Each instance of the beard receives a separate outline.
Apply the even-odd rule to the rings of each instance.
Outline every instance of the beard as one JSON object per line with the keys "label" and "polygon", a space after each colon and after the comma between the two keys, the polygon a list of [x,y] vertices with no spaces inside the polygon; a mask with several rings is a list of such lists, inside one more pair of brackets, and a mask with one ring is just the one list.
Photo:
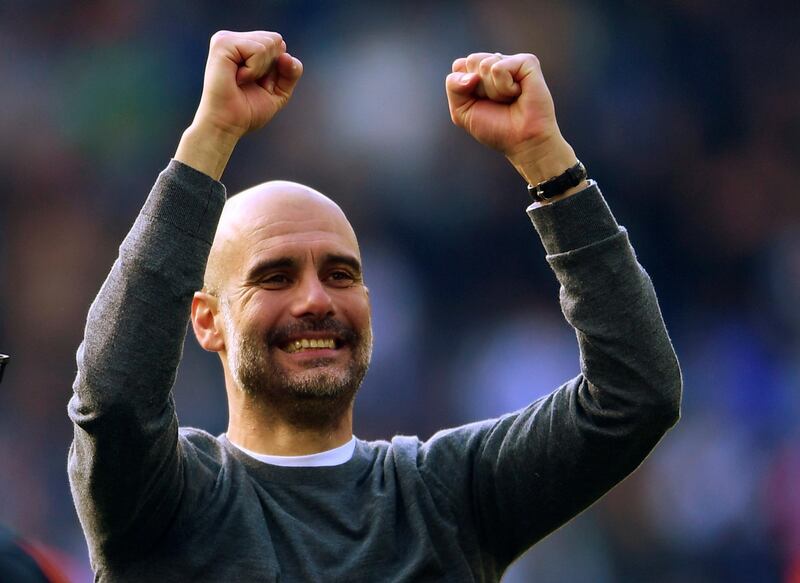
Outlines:
{"label": "beard", "polygon": [[[292,425],[302,429],[325,429],[337,426],[343,415],[350,409],[369,366],[372,350],[372,335],[370,326],[359,332],[332,318],[291,324],[271,331],[265,339],[248,331],[240,333],[232,326],[229,318],[225,315],[226,324],[233,341],[233,349],[229,351],[229,365],[233,376],[242,391],[273,411]],[[345,366],[333,368],[333,358],[327,357],[305,361],[303,371],[289,371],[277,361],[276,357],[292,336],[296,337],[311,331],[315,332],[326,331],[335,334],[351,352],[351,358]]]}

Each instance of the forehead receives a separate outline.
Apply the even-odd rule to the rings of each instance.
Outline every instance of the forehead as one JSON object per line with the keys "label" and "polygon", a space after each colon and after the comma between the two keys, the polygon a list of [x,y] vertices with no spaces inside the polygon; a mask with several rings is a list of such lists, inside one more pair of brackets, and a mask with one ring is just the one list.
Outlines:
{"label": "forehead", "polygon": [[262,221],[254,221],[240,232],[240,249],[247,256],[282,254],[296,256],[325,251],[341,253],[345,252],[358,257],[358,247],[351,229],[340,221],[300,217],[294,219],[283,218],[278,220],[273,218]]}
{"label": "forehead", "polygon": [[329,199],[320,194],[303,187],[290,187],[259,193],[249,193],[248,197],[236,202],[228,217],[224,217],[225,228],[230,230],[230,241],[235,250],[232,259],[236,265],[235,270],[244,269],[267,258],[279,256],[291,257],[299,261],[309,257],[317,259],[329,254],[346,255],[359,259],[359,250],[355,234],[349,222],[339,207]]}

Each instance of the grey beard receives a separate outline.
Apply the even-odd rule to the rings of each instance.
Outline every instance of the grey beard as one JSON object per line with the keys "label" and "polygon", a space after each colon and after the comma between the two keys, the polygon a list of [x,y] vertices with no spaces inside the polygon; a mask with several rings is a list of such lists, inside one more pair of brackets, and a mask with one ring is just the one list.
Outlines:
{"label": "grey beard", "polygon": [[304,429],[333,429],[350,408],[365,376],[371,359],[372,343],[371,331],[367,330],[366,334],[358,336],[356,341],[350,345],[353,357],[345,370],[335,373],[317,370],[328,363],[328,359],[320,359],[310,362],[304,371],[290,375],[274,361],[270,353],[278,349],[261,339],[235,333],[235,349],[229,355],[231,372],[241,390],[275,412],[293,426]]}

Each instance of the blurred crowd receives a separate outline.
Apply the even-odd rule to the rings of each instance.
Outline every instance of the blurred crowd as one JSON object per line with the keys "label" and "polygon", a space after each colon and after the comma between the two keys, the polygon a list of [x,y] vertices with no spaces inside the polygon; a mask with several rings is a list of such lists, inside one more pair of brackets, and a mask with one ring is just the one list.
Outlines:
{"label": "blurred crowd", "polygon": [[[74,582],[90,579],[86,548],[69,493],[65,464],[72,431],[66,412],[86,312],[157,173],[165,166],[199,99],[208,38],[217,29],[278,29],[307,70],[292,103],[266,130],[243,140],[223,179],[231,193],[273,177],[304,182],[330,195],[344,207],[359,235],[374,311],[375,355],[356,405],[355,435],[369,440],[401,433],[428,437],[437,429],[512,411],[553,389],[579,372],[576,341],[558,310],[558,288],[524,210],[528,202],[524,183],[502,156],[475,143],[450,123],[442,84],[454,58],[476,51],[534,52],[541,58],[563,132],[596,179],[654,282],[685,376],[683,419],[638,471],[593,508],[537,546],[509,570],[505,582],[800,582],[800,195],[800,36],[800,4],[707,0],[624,1],[554,0],[474,0],[416,3],[278,1],[249,2],[1,0],[0,5],[0,340],[0,351],[13,355],[0,388],[0,521],[53,553]],[[221,434],[228,423],[219,362],[189,338],[175,389],[180,422]]]}

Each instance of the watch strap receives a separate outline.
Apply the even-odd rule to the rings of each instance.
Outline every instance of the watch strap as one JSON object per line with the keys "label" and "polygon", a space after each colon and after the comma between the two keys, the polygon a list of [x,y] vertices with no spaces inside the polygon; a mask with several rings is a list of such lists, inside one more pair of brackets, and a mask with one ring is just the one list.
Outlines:
{"label": "watch strap", "polygon": [[541,182],[536,185],[528,185],[528,191],[532,198],[537,202],[546,202],[547,200],[562,194],[571,188],[576,186],[587,177],[587,171],[584,165],[579,161],[561,174]]}

